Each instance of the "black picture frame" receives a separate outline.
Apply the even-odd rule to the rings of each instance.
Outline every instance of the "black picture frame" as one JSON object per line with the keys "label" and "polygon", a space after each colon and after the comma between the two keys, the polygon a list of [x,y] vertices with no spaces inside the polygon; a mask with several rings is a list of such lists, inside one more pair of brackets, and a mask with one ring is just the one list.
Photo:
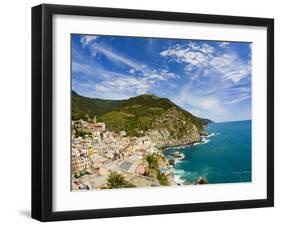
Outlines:
{"label": "black picture frame", "polygon": [[[43,4],[32,8],[32,218],[43,221],[71,220],[75,219],[98,218],[130,216],[140,215],[161,214],[202,211],[266,207],[274,206],[274,20],[266,18],[240,17],[234,16],[209,15],[171,12],[150,11],[112,8],[106,8],[75,6],[57,5]],[[52,210],[53,195],[52,190],[52,112],[53,109],[52,102],[53,95],[52,90],[52,19],[54,14],[106,17],[117,18],[140,19],[170,21],[175,21],[218,24],[229,25],[236,25],[259,26],[267,28],[267,140],[267,198],[263,199],[239,201],[211,202],[207,203],[181,204],[120,208],[84,210],[79,210],[56,212]]]}

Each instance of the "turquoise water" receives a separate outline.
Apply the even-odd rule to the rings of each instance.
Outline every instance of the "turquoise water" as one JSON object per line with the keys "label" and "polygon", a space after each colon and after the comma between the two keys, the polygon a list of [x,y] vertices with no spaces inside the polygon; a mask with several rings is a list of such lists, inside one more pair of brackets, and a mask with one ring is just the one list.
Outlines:
{"label": "turquoise water", "polygon": [[[176,164],[174,166],[174,175],[184,183],[193,183],[198,177],[202,176],[208,179],[208,183],[223,183],[246,182],[251,182],[251,120],[246,121],[216,123],[210,124],[206,130],[209,134],[209,136],[205,138],[207,143],[196,144],[192,146],[177,150],[185,157],[180,160],[176,160]],[[176,150],[172,148],[166,150],[164,153],[167,159],[174,159],[170,154]]]}

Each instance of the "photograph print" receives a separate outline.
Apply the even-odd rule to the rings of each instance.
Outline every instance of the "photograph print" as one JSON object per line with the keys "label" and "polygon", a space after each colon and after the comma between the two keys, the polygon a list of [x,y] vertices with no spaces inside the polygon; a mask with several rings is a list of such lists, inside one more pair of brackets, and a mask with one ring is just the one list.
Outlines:
{"label": "photograph print", "polygon": [[71,74],[72,78],[71,103],[71,187],[71,191],[86,190],[139,188],[174,186],[208,186],[208,184],[242,183],[250,183],[252,179],[252,143],[251,121],[252,117],[251,62],[251,43],[216,40],[205,40],[116,36],[89,34],[71,34]]}

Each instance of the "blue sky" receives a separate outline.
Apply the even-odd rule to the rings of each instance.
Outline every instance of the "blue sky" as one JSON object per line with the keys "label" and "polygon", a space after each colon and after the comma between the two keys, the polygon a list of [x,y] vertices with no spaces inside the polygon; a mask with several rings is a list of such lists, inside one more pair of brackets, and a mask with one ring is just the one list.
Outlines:
{"label": "blue sky", "polygon": [[215,121],[231,121],[251,119],[251,43],[212,41],[168,39],[111,36],[77,35],[73,33],[71,37],[72,47],[72,89],[84,96],[107,99],[125,99],[142,94],[151,93],[161,97],[166,97],[178,105],[197,116],[211,119]]}

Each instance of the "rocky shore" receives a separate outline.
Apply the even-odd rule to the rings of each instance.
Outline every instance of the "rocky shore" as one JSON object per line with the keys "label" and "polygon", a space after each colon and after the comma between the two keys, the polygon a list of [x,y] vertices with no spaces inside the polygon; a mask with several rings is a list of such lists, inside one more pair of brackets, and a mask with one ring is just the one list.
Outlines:
{"label": "rocky shore", "polygon": [[[172,157],[172,159],[165,157],[165,158],[168,163],[172,168],[173,169],[175,165],[177,160],[180,160],[184,158],[184,155],[179,151],[182,149],[187,148],[185,147],[190,147],[195,144],[204,143],[206,142],[205,139],[209,134],[205,131],[200,133],[200,139],[191,142],[180,144],[178,144],[174,146],[165,146],[161,148],[161,149],[163,153],[167,150],[173,149],[174,151],[168,155]],[[202,176],[198,177],[196,180],[191,182],[183,181],[179,178],[176,178],[175,175],[173,175],[174,179],[177,183],[177,185],[195,185],[208,184],[208,179]]]}

